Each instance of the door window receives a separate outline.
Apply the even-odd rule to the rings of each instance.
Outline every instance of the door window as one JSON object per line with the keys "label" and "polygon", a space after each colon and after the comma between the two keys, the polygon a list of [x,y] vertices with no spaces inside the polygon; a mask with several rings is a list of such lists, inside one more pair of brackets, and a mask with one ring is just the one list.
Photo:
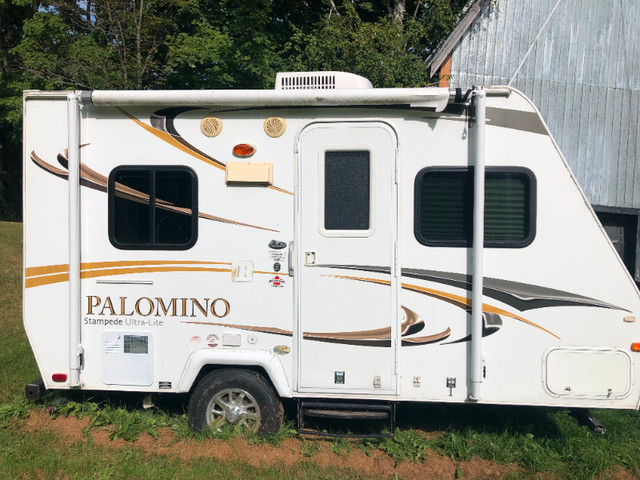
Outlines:
{"label": "door window", "polygon": [[368,236],[371,231],[371,155],[369,150],[345,150],[341,151],[325,151],[324,156],[323,168],[324,172],[323,178],[324,184],[322,190],[324,198],[323,204],[322,233],[326,236]]}

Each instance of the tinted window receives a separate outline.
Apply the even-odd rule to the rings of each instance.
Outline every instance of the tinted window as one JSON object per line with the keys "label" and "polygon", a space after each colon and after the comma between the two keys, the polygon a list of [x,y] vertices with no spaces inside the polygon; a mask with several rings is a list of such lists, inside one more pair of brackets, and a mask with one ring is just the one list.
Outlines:
{"label": "tinted window", "polygon": [[370,226],[370,151],[327,151],[325,155],[324,174],[324,229],[329,230],[368,230]]}
{"label": "tinted window", "polygon": [[191,247],[197,239],[197,180],[193,171],[185,167],[121,167],[114,170],[109,177],[109,233],[112,244],[118,248],[127,249],[186,249]]}
{"label": "tinted window", "polygon": [[[421,171],[416,178],[415,229],[416,238],[423,244],[433,246],[471,246],[473,230],[473,169],[460,169],[428,168]],[[486,168],[485,193],[485,247],[522,247],[531,243],[535,234],[535,180],[531,171],[523,168],[511,168]]]}

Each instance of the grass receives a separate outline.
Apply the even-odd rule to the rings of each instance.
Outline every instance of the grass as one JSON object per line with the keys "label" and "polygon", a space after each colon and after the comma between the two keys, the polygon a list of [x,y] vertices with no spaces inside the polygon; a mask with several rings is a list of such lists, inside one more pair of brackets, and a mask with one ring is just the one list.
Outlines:
{"label": "grass", "polygon": [[160,455],[150,452],[141,451],[132,447],[119,448],[105,448],[90,444],[65,444],[55,433],[49,432],[22,433],[13,429],[0,429],[0,478],[57,478],[80,479],[151,479],[155,480],[216,478],[233,479],[259,478],[264,479],[282,480],[303,478],[310,479],[364,479],[369,477],[350,470],[331,468],[323,468],[307,463],[256,468],[245,462],[221,461],[211,458],[184,461],[175,456]]}
{"label": "grass", "polygon": [[23,398],[24,386],[29,382],[39,377],[39,373],[22,325],[22,224],[1,222],[0,227],[0,253],[2,260],[0,264],[0,332],[0,366],[0,403],[15,402]]}
{"label": "grass", "polygon": [[480,405],[415,406],[423,412],[412,415],[414,425],[418,416],[433,418],[429,423],[432,429],[444,430],[442,434],[427,438],[412,430],[398,432],[394,439],[384,440],[379,446],[397,462],[405,458],[419,462],[428,447],[457,461],[467,461],[476,456],[502,464],[515,463],[530,472],[552,472],[561,478],[574,479],[589,479],[612,468],[621,467],[636,475],[640,474],[640,414],[636,411],[593,410],[594,415],[600,419],[607,428],[606,435],[598,434],[579,424],[566,409]]}
{"label": "grass", "polygon": [[[358,450],[369,457],[379,450],[398,463],[407,460],[418,463],[425,462],[428,449],[450,457],[457,465],[476,456],[502,464],[517,463],[524,471],[505,477],[515,478],[553,475],[557,479],[589,479],[622,468],[635,476],[640,476],[640,416],[637,411],[598,410],[593,412],[607,428],[607,435],[595,434],[572,418],[567,410],[555,409],[494,406],[408,404],[398,408],[398,429],[394,438],[355,441],[306,439],[300,445],[302,461],[287,465],[254,468],[245,462],[219,460],[212,458],[186,460],[136,448],[135,440],[144,433],[157,436],[163,427],[172,429],[176,440],[201,442],[213,437],[225,441],[240,435],[232,426],[217,432],[194,433],[188,428],[182,401],[143,411],[139,404],[139,398],[113,395],[88,397],[83,394],[57,402],[57,415],[89,418],[86,441],[70,444],[51,431],[25,432],[20,426],[30,409],[44,407],[24,400],[24,385],[40,376],[22,326],[21,309],[22,227],[15,223],[0,223],[0,250],[3,260],[0,266],[0,367],[0,478],[138,479],[209,478],[309,479],[334,478],[354,479],[375,478],[353,470],[321,467],[311,461],[328,441],[328,449],[338,456],[347,457]],[[125,447],[98,447],[91,441],[91,431],[106,430],[112,440],[122,439],[127,442]],[[277,433],[265,439],[250,437],[248,441],[257,445],[266,442],[276,446],[295,433],[289,422]]]}

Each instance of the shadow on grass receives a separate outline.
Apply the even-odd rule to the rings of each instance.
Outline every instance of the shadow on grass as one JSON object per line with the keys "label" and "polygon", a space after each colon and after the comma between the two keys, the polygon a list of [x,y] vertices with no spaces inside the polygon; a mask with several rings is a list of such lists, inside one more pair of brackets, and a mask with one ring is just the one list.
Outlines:
{"label": "shadow on grass", "polygon": [[[568,413],[569,410],[540,407],[497,405],[451,404],[404,402],[397,405],[396,428],[403,430],[415,429],[428,433],[440,433],[454,430],[458,431],[473,430],[491,434],[500,434],[506,432],[517,434],[532,434],[537,437],[558,438],[564,434],[557,425],[557,415]],[[56,406],[68,401],[81,403],[92,402],[102,406],[106,405],[131,411],[142,410],[146,395],[135,392],[69,391],[53,391],[41,402],[44,407],[50,404]],[[170,416],[179,416],[187,413],[189,394],[151,394],[153,410],[158,410]],[[327,420],[321,424],[326,431],[348,432],[352,427],[357,429],[358,422],[333,421]],[[297,405],[295,400],[283,399],[285,420],[296,424]],[[382,431],[388,423],[367,421],[371,427],[366,430],[373,432],[376,426]]]}
{"label": "shadow on grass", "polygon": [[427,432],[440,432],[450,430],[466,430],[471,429],[488,433],[501,433],[507,431],[520,434],[533,434],[537,436],[552,437],[557,437],[561,434],[556,421],[557,414],[568,410],[564,409],[557,409],[541,407],[501,405],[453,404],[418,403],[407,403],[398,405],[397,414],[397,427],[401,429],[417,429]]}

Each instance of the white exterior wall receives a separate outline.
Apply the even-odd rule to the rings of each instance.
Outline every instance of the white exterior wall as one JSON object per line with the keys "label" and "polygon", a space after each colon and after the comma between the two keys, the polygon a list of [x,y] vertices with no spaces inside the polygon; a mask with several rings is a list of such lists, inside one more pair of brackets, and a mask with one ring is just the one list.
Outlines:
{"label": "white exterior wall", "polygon": [[[120,165],[180,165],[192,167],[198,177],[198,212],[276,231],[200,218],[198,240],[191,249],[182,251],[118,250],[108,241],[108,193],[83,186],[81,190],[82,240],[82,342],[85,354],[81,382],[85,388],[150,391],[188,391],[200,367],[208,363],[254,365],[267,369],[281,396],[298,395],[298,348],[305,333],[299,331],[293,295],[299,276],[288,277],[287,250],[269,249],[270,241],[293,241],[296,223],[312,220],[295,217],[298,133],[314,119],[382,122],[398,133],[398,194],[399,198],[398,265],[403,268],[469,275],[472,264],[470,249],[421,246],[414,236],[414,186],[417,173],[427,166],[469,166],[473,133],[462,116],[420,110],[344,108],[318,109],[189,110],[176,116],[175,127],[185,141],[221,162],[238,161],[230,152],[237,143],[253,143],[258,151],[249,161],[273,163],[275,188],[225,185],[224,172],[150,126],[150,115],[161,107],[127,107],[126,112],[146,127],[112,107],[87,106],[83,108],[81,162],[105,178]],[[640,396],[636,354],[629,351],[630,342],[640,341],[640,323],[622,321],[626,316],[640,317],[639,293],[604,233],[550,136],[497,125],[489,112],[487,132],[487,166],[516,166],[529,168],[537,179],[536,238],[527,248],[485,248],[485,277],[561,291],[593,300],[592,305],[543,307],[522,312],[493,298],[485,297],[485,310],[498,311],[503,323],[497,332],[482,339],[486,373],[481,389],[481,402],[547,405],[566,405],[635,408]],[[63,170],[55,156],[66,147],[66,103],[32,98],[26,102],[25,137],[25,326],[47,387],[65,388],[51,381],[52,373],[67,372],[67,282],[34,275],[32,268],[68,264],[66,182],[39,167],[28,157],[33,150],[45,162]],[[365,347],[353,345],[344,358],[345,371],[367,362],[378,348],[394,348],[397,380],[390,393],[355,393],[335,387],[326,391],[309,391],[304,395],[412,400],[467,401],[469,342],[448,343],[470,334],[469,313],[444,299],[470,300],[470,289],[403,276],[399,303],[425,321],[421,336],[451,330],[447,338],[421,345],[401,346],[400,330],[394,326],[392,346]],[[629,390],[618,396],[551,394],[546,390],[546,353],[557,346],[603,349],[613,353],[611,365],[628,365],[621,375],[632,375]],[[149,333],[153,338],[153,382],[149,385],[105,384],[104,331],[120,330],[124,333]],[[189,311],[172,315],[148,315],[133,312],[137,299],[165,299],[225,299],[229,305],[229,314],[218,317]],[[367,272],[364,264],[359,271],[328,268],[324,275],[358,276],[360,280],[339,279],[353,303],[366,305],[367,299],[386,291],[385,274]],[[516,92],[509,97],[488,97],[488,108],[535,113],[535,108]],[[252,282],[232,282],[231,262],[253,261],[254,274]],[[284,117],[288,127],[280,138],[268,138],[263,129],[264,119],[273,115]],[[199,127],[203,115],[215,115],[223,121],[222,134],[213,138],[203,136]],[[94,324],[94,320],[124,321],[122,327]],[[281,272],[274,272],[274,255],[280,255]],[[448,376],[457,380],[455,389],[445,387]],[[281,287],[272,286],[276,274],[285,281]],[[403,314],[399,308],[391,322],[400,322]],[[600,378],[593,388],[601,388],[608,378]],[[239,334],[239,345],[225,334]],[[417,285],[427,296],[407,289]],[[564,379],[554,370],[553,383]],[[105,303],[111,297],[115,315]],[[324,358],[318,357],[320,376]],[[305,268],[300,259],[294,269]],[[122,313],[120,297],[126,297]]]}

